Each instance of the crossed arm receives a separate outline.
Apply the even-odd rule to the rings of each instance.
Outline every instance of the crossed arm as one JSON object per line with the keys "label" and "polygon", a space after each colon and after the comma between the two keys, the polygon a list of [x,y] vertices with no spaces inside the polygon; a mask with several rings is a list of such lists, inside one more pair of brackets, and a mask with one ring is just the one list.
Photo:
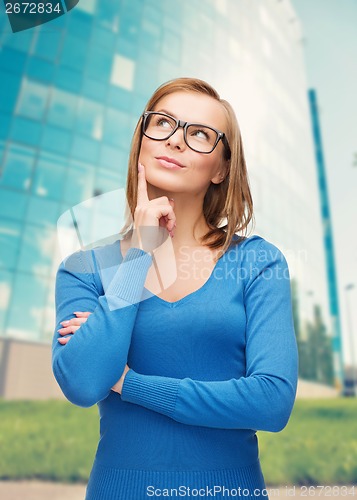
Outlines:
{"label": "crossed arm", "polygon": [[[88,280],[70,302],[61,293],[61,283],[65,289],[78,288],[80,278],[61,271],[57,279],[58,327],[65,318],[70,320],[56,340],[57,345],[54,349],[54,372],[63,391],[70,401],[81,406],[90,406],[107,397],[111,388],[120,394],[123,401],[143,406],[185,424],[221,428],[243,428],[279,432],[287,423],[294,403],[297,383],[297,350],[292,318],[290,286],[285,259],[280,254],[261,265],[255,276],[250,279],[245,288],[246,334],[246,376],[231,380],[206,382],[187,378],[181,379],[140,374],[126,366],[131,337],[138,309],[136,304],[129,304],[116,310],[108,310],[106,296],[100,298]],[[116,296],[123,294],[123,283],[130,277],[130,286],[135,282],[139,288],[144,284],[132,278],[133,269],[126,268],[129,274],[120,276],[117,282]],[[69,333],[70,328],[74,334],[65,345],[61,345],[61,333]],[[70,319],[72,309],[80,309],[87,312]],[[145,265],[140,270],[145,275]],[[267,269],[271,278],[267,279]],[[90,389],[84,387],[87,383]]]}

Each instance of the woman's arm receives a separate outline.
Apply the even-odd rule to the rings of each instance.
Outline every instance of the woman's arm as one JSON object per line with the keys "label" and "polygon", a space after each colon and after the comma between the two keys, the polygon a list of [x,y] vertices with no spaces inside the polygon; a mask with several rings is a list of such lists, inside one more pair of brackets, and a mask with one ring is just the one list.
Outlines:
{"label": "woman's arm", "polygon": [[[113,268],[113,277],[104,295],[100,297],[93,278],[94,265],[88,265],[88,259],[92,259],[93,252],[77,252],[61,263],[57,271],[55,292],[56,310],[56,330],[52,345],[52,368],[57,381],[68,400],[79,406],[88,407],[107,397],[111,388],[121,376],[126,365],[131,336],[138,309],[138,305],[144,285],[147,273],[152,261],[151,255],[138,248],[130,248],[119,266]],[[63,337],[57,332],[63,321],[71,319],[77,309],[92,312],[66,345],[62,345],[58,340]]]}
{"label": "woman's arm", "polygon": [[[148,270],[152,262],[151,252],[163,242],[169,233],[172,237],[176,218],[173,208],[173,201],[164,196],[149,200],[144,165],[138,164],[138,181],[137,204],[134,214],[134,226],[129,249],[120,265],[103,269],[111,262],[118,262],[115,255],[113,259],[106,255],[101,271],[106,275],[106,281],[109,272],[114,275],[105,291],[105,296],[99,296],[93,277],[95,261],[91,262],[93,252],[77,252],[61,263],[56,276],[56,332],[53,342],[52,366],[55,377],[67,399],[78,406],[89,407],[108,396],[111,387],[119,381],[125,368],[133,329]],[[60,336],[58,331],[63,321],[73,319],[74,311],[93,312],[65,345],[57,341]]]}
{"label": "woman's arm", "polygon": [[232,380],[206,382],[189,379],[178,379],[156,376],[142,375],[130,370],[125,377],[121,396],[124,401],[135,403],[168,416],[184,424],[221,428],[242,428],[277,432],[285,427],[292,411],[296,392],[298,369],[297,347],[293,324],[289,272],[285,258],[275,246],[263,240],[258,256],[256,267],[257,271],[247,283],[245,289],[246,331],[246,376]]}

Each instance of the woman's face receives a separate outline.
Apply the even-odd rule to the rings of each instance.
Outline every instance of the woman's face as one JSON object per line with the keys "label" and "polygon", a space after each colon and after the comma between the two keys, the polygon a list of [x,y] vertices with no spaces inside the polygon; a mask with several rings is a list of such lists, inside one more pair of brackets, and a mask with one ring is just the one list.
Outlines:
{"label": "woman's face", "polygon": [[[139,158],[139,162],[145,166],[146,178],[148,183],[164,191],[175,193],[205,194],[211,182],[216,183],[221,182],[224,171],[224,146],[220,140],[213,152],[209,154],[200,153],[190,149],[184,140],[183,130],[181,126],[172,136],[165,140],[153,140],[143,136]],[[175,92],[161,99],[152,111],[163,112],[183,121],[191,122],[212,127],[226,133],[226,118],[224,109],[218,101],[206,95],[194,92]],[[178,161],[181,167],[174,166],[170,160]]]}

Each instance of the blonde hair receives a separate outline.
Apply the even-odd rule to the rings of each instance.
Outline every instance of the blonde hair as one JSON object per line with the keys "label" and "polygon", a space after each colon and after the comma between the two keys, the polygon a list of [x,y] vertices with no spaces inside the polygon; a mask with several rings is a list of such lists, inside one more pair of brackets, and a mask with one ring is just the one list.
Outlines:
{"label": "blonde hair", "polygon": [[[211,183],[204,197],[203,212],[206,221],[210,229],[201,239],[201,243],[212,249],[220,249],[217,258],[224,253],[231,244],[237,244],[246,236],[249,223],[253,218],[253,205],[240,131],[236,116],[233,109],[229,103],[221,98],[215,89],[202,80],[191,78],[178,78],[165,83],[156,90],[148,102],[144,111],[153,110],[160,100],[166,96],[175,92],[196,92],[207,95],[220,102],[225,110],[227,119],[227,128],[226,135],[231,151],[231,156],[229,160],[225,160],[226,168],[224,180],[218,184]],[[130,212],[133,219],[137,201],[137,194],[138,172],[137,168],[142,138],[141,117],[134,131],[128,165],[128,172],[126,188],[126,194]],[[132,227],[131,222],[127,222],[121,234],[126,234]],[[232,241],[233,234],[244,231],[244,235]]]}

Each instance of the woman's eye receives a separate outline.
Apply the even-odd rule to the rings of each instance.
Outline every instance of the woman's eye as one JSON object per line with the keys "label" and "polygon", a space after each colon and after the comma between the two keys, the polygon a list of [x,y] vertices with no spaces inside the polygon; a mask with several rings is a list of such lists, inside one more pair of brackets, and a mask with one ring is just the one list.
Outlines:
{"label": "woman's eye", "polygon": [[199,129],[197,129],[193,132],[192,136],[193,135],[199,139],[205,140],[209,140],[209,136],[208,133],[203,130]]}
{"label": "woman's eye", "polygon": [[157,123],[158,126],[166,128],[170,128],[171,126],[170,122],[166,119],[159,119]]}

